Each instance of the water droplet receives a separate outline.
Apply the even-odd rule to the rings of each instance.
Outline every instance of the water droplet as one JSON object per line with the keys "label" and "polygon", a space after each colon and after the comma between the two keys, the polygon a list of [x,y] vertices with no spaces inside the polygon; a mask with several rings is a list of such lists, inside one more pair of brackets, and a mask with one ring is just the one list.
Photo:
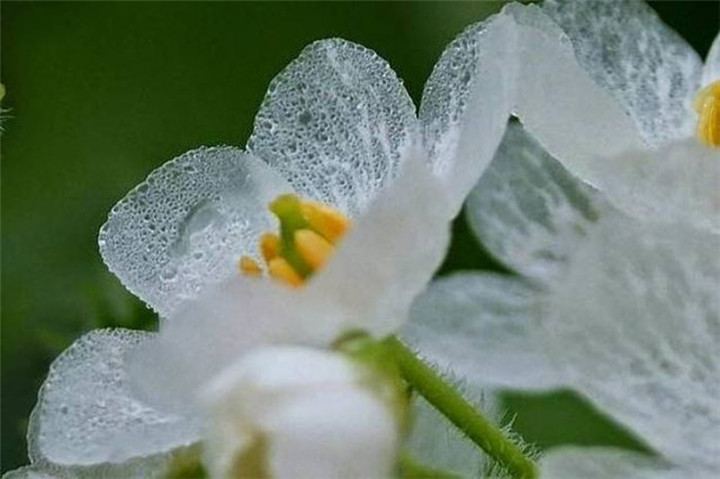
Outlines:
{"label": "water droplet", "polygon": [[170,264],[165,267],[161,272],[160,279],[165,282],[170,282],[176,279],[178,271],[175,265]]}
{"label": "water droplet", "polygon": [[212,226],[218,218],[218,213],[213,204],[208,201],[202,201],[191,210],[186,217],[181,226],[181,236],[190,237],[206,230]]}
{"label": "water droplet", "polygon": [[304,111],[298,116],[298,120],[301,125],[307,125],[311,122],[312,118],[312,116],[308,111]]}

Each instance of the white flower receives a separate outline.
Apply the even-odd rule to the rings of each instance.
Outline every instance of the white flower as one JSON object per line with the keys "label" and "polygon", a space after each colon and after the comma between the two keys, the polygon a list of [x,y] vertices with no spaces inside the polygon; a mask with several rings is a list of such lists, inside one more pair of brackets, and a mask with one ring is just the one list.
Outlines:
{"label": "white flower", "polygon": [[[719,475],[720,371],[720,239],[718,235],[718,153],[692,138],[699,118],[691,112],[691,101],[705,83],[718,78],[718,43],[716,39],[700,82],[702,67],[694,52],[640,2],[550,3],[544,7],[569,35],[572,42],[537,8],[511,7],[493,21],[511,23],[518,52],[522,52],[520,69],[537,75],[519,74],[517,112],[526,130],[512,124],[495,158],[471,195],[467,206],[470,224],[491,253],[522,275],[522,279],[492,274],[460,274],[438,281],[416,302],[405,334],[431,358],[477,386],[532,390],[571,388],[580,392],[659,454],[656,458],[613,449],[566,448],[550,452],[542,461],[543,478],[710,478]],[[649,221],[641,223],[615,211],[613,205]],[[601,193],[577,180],[568,170],[597,186]],[[475,37],[482,50],[489,38]],[[591,74],[601,87],[590,81],[583,69]]]}
{"label": "white flower", "polygon": [[[651,8],[639,1],[619,2],[549,2],[543,9],[558,23],[570,40],[580,65],[596,83],[621,107],[605,117],[595,117],[593,107],[578,112],[570,110],[558,112],[558,123],[547,128],[530,120],[525,123],[530,132],[575,174],[602,190],[613,203],[630,213],[648,219],[683,222],[720,233],[720,148],[720,66],[720,36],[716,37],[704,65],[697,54],[680,36],[661,22]],[[556,135],[572,123],[580,123],[583,129],[578,134],[595,132],[595,139],[614,146],[593,151],[571,144],[577,141],[557,140]],[[612,135],[602,134],[602,124],[622,124],[622,113],[631,119],[634,127],[620,142]],[[622,142],[624,152],[613,152]]]}
{"label": "white flower", "polygon": [[[196,149],[160,167],[114,208],[100,234],[100,248],[107,265],[131,291],[147,302],[162,318],[159,334],[115,330],[92,332],[77,341],[53,363],[31,418],[28,438],[32,469],[66,477],[158,477],[174,457],[192,453],[192,446],[205,437],[215,448],[208,452],[211,470],[219,474],[230,459],[254,450],[218,449],[216,438],[228,432],[211,427],[206,416],[244,418],[255,409],[228,409],[234,397],[247,396],[262,403],[273,388],[255,388],[245,380],[263,372],[255,361],[242,362],[251,351],[275,345],[327,348],[347,334],[362,331],[378,339],[394,332],[405,321],[410,303],[426,286],[443,257],[447,243],[449,224],[500,142],[510,105],[508,82],[472,83],[476,67],[500,80],[506,74],[502,64],[474,64],[457,69],[447,51],[427,84],[419,119],[407,93],[390,67],[372,51],[339,39],[314,42],[271,83],[246,151],[228,147]],[[335,435],[356,434],[355,450],[379,460],[348,465],[348,473],[371,476],[388,467],[387,456],[376,456],[376,446],[359,443],[395,444],[396,428],[376,426],[385,418],[383,394],[374,400],[346,384],[339,393],[346,399],[332,404],[338,415],[367,411],[369,431],[358,429],[359,424],[336,424]],[[269,455],[285,474],[288,462],[297,459],[296,438],[330,398],[309,406],[309,397],[289,392],[278,414],[291,429],[267,438],[269,450],[289,452],[287,457]],[[349,232],[340,240],[324,233],[308,216],[307,208],[317,208],[323,220],[353,221]],[[281,237],[299,217],[307,231],[326,241],[319,244],[311,234],[310,252],[302,253],[297,237]],[[277,224],[266,208],[274,200],[293,203],[293,213],[273,207],[280,220],[280,239],[260,240],[263,234],[277,232]],[[297,465],[334,468],[344,451],[329,441],[326,463]],[[304,285],[292,290],[283,284],[256,276],[262,252],[271,275],[285,282]],[[289,449],[272,449],[275,441],[289,441]],[[210,386],[216,393],[202,402],[202,393]],[[292,255],[300,254],[307,270],[303,271]],[[259,422],[247,425],[245,432],[268,425]],[[267,254],[280,240],[282,252]],[[321,261],[315,265],[309,255],[317,253]],[[308,385],[322,377],[307,377]]]}
{"label": "white flower", "polygon": [[[642,218],[686,223],[720,232],[720,149],[709,147],[720,126],[720,38],[716,38],[704,66],[697,54],[683,39],[661,22],[652,9],[639,0],[621,1],[547,1],[542,8],[512,4],[488,21],[470,28],[455,41],[454,62],[460,70],[479,61],[481,68],[468,70],[478,75],[471,80],[477,84],[492,84],[502,80],[511,87],[512,111],[532,136],[573,174],[602,191],[615,206]],[[501,63],[505,72],[501,78],[485,74],[483,67]]]}

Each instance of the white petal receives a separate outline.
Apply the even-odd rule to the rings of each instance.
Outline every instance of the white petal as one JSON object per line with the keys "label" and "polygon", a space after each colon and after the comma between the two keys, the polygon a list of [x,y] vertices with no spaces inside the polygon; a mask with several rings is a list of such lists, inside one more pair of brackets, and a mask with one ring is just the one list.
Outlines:
{"label": "white petal", "polygon": [[[656,13],[644,2],[634,0],[618,1],[586,1],[552,0],[544,2],[542,9],[558,23],[571,40],[578,60],[591,77],[614,97],[633,118],[647,142],[655,145],[692,136],[695,126],[695,115],[692,108],[692,101],[699,87],[702,65],[700,58],[690,45],[660,20]],[[562,90],[561,84],[554,87]]]}
{"label": "white petal", "polygon": [[614,157],[599,159],[593,165],[595,179],[598,187],[614,205],[636,217],[656,221],[686,223],[715,232],[720,232],[720,151],[715,148],[709,148],[694,139],[690,139],[679,142],[671,143],[661,150],[653,151],[628,151]]}
{"label": "white petal", "polygon": [[252,350],[213,378],[206,391],[200,392],[205,401],[212,403],[225,400],[228,395],[238,393],[238,385],[255,390],[261,390],[268,394],[284,394],[289,391],[294,391],[311,386],[325,385],[329,387],[335,384],[343,385],[358,382],[362,376],[360,368],[340,354],[321,349],[282,345],[283,346],[266,346]]}
{"label": "white petal", "polygon": [[255,128],[247,147],[276,169],[304,196],[330,204],[353,216],[361,211],[379,190],[395,177],[404,152],[417,138],[417,122],[414,106],[402,84],[385,60],[367,48],[339,39],[317,41],[309,46],[273,80],[255,121]]}
{"label": "white petal", "polygon": [[487,249],[505,264],[527,277],[543,281],[553,277],[567,262],[569,256],[585,237],[587,232],[608,206],[599,193],[574,177],[558,162],[546,152],[517,124],[511,124],[494,159],[468,198],[466,209],[469,224]]}
{"label": "white petal", "polygon": [[410,320],[402,332],[403,337],[420,350],[421,354],[444,369],[448,369],[472,385],[495,388],[546,389],[561,386],[562,382],[557,370],[544,353],[541,334],[537,331],[539,316],[536,303],[542,293],[519,279],[492,274],[467,273],[455,275],[435,281],[425,293],[419,297],[413,305]]}
{"label": "white petal", "polygon": [[639,150],[645,147],[633,121],[610,95],[592,80],[577,62],[570,42],[556,25],[536,7],[511,4],[503,10],[518,23],[518,54],[521,71],[517,90],[516,113],[529,133],[554,157],[576,176],[591,183],[592,177],[588,175],[587,168],[600,157],[611,156],[629,150]]}
{"label": "white petal", "polygon": [[339,353],[299,347],[260,348],[233,364],[210,384],[203,396],[215,419],[207,449],[210,465],[216,477],[224,477],[244,447],[260,437],[265,441],[268,467],[272,476],[278,478],[313,477],[334,478],[387,477],[394,463],[397,437],[396,422],[387,405],[362,384],[365,377],[361,368]]}
{"label": "white petal", "polygon": [[397,435],[395,422],[387,407],[369,391],[317,389],[301,395],[289,402],[276,414],[268,418],[264,426],[272,436],[270,447],[270,466],[274,477],[281,479],[293,479],[299,477],[338,478],[377,478],[390,477],[394,465],[397,448]]}
{"label": "white petal", "polygon": [[196,408],[195,400],[198,391],[208,379],[214,377],[249,351],[260,346],[275,344],[291,344],[327,346],[342,332],[337,326],[338,318],[330,326],[317,320],[313,305],[308,305],[303,295],[269,279],[236,277],[214,288],[197,300],[183,304],[170,319],[161,323],[160,334],[134,352],[130,362],[133,380],[148,401],[168,409],[191,412]]}
{"label": "white petal", "polygon": [[703,71],[702,82],[702,86],[705,86],[716,81],[720,81],[720,32],[715,38],[712,44],[705,61],[705,65]]}
{"label": "white petal", "polygon": [[163,316],[168,315],[180,300],[197,295],[208,285],[237,273],[236,262],[242,254],[256,254],[258,234],[275,227],[275,223],[267,209],[267,203],[280,193],[289,191],[289,186],[262,162],[234,148],[203,148],[189,152],[167,163],[155,171],[113,208],[100,234],[100,251],[110,270],[118,276],[125,286]]}
{"label": "white petal", "polygon": [[125,367],[125,355],[147,340],[152,334],[119,329],[94,331],[79,339],[53,362],[30,420],[28,437],[30,457],[33,463],[48,463],[58,466],[102,466],[112,470],[112,466],[125,467],[137,460],[149,458],[157,464],[163,463],[163,455],[198,441],[200,429],[197,421],[156,410],[136,399],[131,391]]}
{"label": "white petal", "polygon": [[355,329],[363,330],[379,337],[395,332],[405,321],[412,301],[427,285],[444,257],[448,245],[450,222],[452,217],[443,186],[425,165],[423,158],[418,156],[407,160],[398,178],[391,187],[382,192],[357,221],[342,242],[326,268],[310,281],[305,292],[313,303],[314,320],[319,324],[336,325],[339,332]]}
{"label": "white petal", "polygon": [[489,163],[501,139],[512,104],[517,73],[516,60],[513,49],[516,36],[511,23],[502,16],[495,16],[486,22],[477,24],[469,28],[447,46],[425,86],[420,111],[424,140],[434,171],[444,179],[451,195],[450,201],[453,209],[458,210],[468,193]]}
{"label": "white petal", "polygon": [[[411,433],[406,446],[413,458],[422,464],[434,469],[450,472],[462,477],[485,477],[482,473],[488,470],[492,462],[480,449],[422,397],[418,397],[413,404],[413,421]],[[482,411],[484,416],[500,422],[500,408],[496,397],[489,393],[472,391],[462,383],[457,382],[453,385],[478,409]]]}
{"label": "white petal", "polygon": [[555,287],[544,316],[545,348],[562,368],[569,381],[604,410],[672,461],[689,466],[720,468],[720,443],[716,440],[720,425],[720,347],[720,237],[676,226],[653,226],[622,219],[602,220],[585,247],[577,254],[567,275]]}
{"label": "white petal", "polygon": [[672,467],[658,459],[633,452],[616,449],[596,447],[578,447],[567,446],[552,450],[542,457],[540,465],[542,479],[661,479],[700,478],[692,475],[690,471]]}

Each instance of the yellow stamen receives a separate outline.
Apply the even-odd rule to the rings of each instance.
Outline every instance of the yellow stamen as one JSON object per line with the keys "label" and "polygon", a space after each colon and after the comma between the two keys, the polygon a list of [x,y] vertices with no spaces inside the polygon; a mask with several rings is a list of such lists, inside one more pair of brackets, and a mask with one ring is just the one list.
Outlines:
{"label": "yellow stamen", "polygon": [[336,243],[345,233],[350,225],[350,220],[340,212],[335,209],[324,204],[312,201],[303,201],[301,206],[303,215],[312,229],[316,231],[332,243]]}
{"label": "yellow stamen", "polygon": [[247,256],[242,256],[239,261],[238,266],[243,275],[256,277],[262,275],[262,270],[260,266],[256,261],[251,258]]}
{"label": "yellow stamen", "polygon": [[265,261],[269,262],[273,259],[279,256],[280,252],[280,239],[278,235],[273,233],[265,233],[261,236],[260,243],[260,247],[261,253]]}
{"label": "yellow stamen", "polygon": [[303,285],[303,279],[290,265],[284,258],[278,257],[268,262],[268,269],[270,276],[277,280],[281,281],[292,287],[297,287]]}
{"label": "yellow stamen", "polygon": [[[318,202],[304,201],[293,194],[283,194],[274,199],[269,205],[269,209],[279,220],[279,233],[266,232],[260,237],[259,248],[270,276],[292,287],[299,287],[319,269],[323,267],[335,250],[335,245],[350,226],[350,220],[338,210]],[[249,276],[260,276],[263,272],[261,267],[254,259],[244,255],[240,260],[238,266],[242,274]]]}
{"label": "yellow stamen", "polygon": [[295,231],[295,244],[298,252],[305,262],[314,270],[320,269],[323,266],[334,251],[334,246],[321,236],[313,231],[306,229]]}
{"label": "yellow stamen", "polygon": [[699,116],[697,131],[697,136],[700,141],[714,147],[720,147],[720,81],[715,81],[704,88],[699,92],[694,102],[694,106]]}

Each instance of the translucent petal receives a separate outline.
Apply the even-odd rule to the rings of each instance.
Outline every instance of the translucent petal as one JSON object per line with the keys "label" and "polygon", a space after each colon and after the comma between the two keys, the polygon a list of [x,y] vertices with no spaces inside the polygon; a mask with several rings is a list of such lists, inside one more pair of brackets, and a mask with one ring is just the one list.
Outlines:
{"label": "translucent petal", "polygon": [[720,425],[720,383],[719,379],[720,361],[720,237],[676,226],[654,226],[619,218],[602,221],[585,247],[578,252],[567,275],[558,283],[549,299],[543,325],[545,349],[563,369],[563,375],[607,413],[629,428],[667,458],[681,465],[712,469],[720,467],[720,443],[716,440]]}
{"label": "translucent petal", "polygon": [[256,119],[254,131],[248,143],[248,148],[276,169],[304,196],[330,204],[351,215],[359,213],[380,189],[396,176],[404,151],[414,143],[417,136],[417,121],[413,104],[399,79],[386,62],[370,49],[339,39],[317,41],[310,45],[272,81]]}
{"label": "translucent petal", "polygon": [[673,467],[658,459],[632,452],[618,449],[595,447],[577,447],[568,446],[552,450],[542,457],[540,464],[542,478],[555,479],[651,479],[665,479],[700,478],[689,471]]}
{"label": "translucent petal", "polygon": [[42,461],[40,463],[15,470],[3,475],[3,479],[141,479],[168,479],[168,472],[172,472],[176,457],[180,461],[185,461],[188,453],[194,459],[196,455],[193,448],[180,448],[171,452],[136,458],[120,463],[105,463],[94,465],[61,465],[53,464]]}
{"label": "translucent petal", "polygon": [[544,353],[540,334],[537,330],[539,319],[538,301],[541,293],[521,280],[493,274],[468,273],[455,275],[435,281],[413,304],[410,320],[402,331],[402,335],[431,361],[461,377],[471,385],[487,388],[549,389],[562,385],[562,378]]}
{"label": "translucent petal", "polygon": [[136,399],[131,391],[125,365],[125,355],[147,340],[152,334],[127,330],[98,330],[87,334],[78,340],[53,362],[30,419],[28,438],[30,456],[33,463],[48,463],[58,466],[102,466],[111,472],[115,464],[127,472],[135,461],[150,458],[156,466],[163,462],[163,454],[194,443],[199,439],[199,424],[194,420],[162,412],[151,407]]}
{"label": "translucent petal", "polygon": [[515,33],[510,22],[504,16],[495,16],[489,21],[472,26],[450,43],[441,56],[425,86],[420,111],[424,140],[435,172],[444,178],[452,195],[450,199],[452,207],[458,211],[468,193],[489,163],[495,150],[500,142],[512,104],[517,73],[514,51]]}
{"label": "translucent petal", "polygon": [[687,140],[671,143],[661,150],[628,151],[614,157],[599,159],[593,165],[595,181],[598,187],[612,203],[631,215],[650,220],[683,223],[720,233],[720,151],[715,148],[709,148],[694,139]]}
{"label": "translucent petal", "polygon": [[655,145],[692,136],[695,126],[695,116],[692,109],[692,102],[699,86],[703,63],[693,48],[668,26],[664,24],[650,6],[638,0],[614,1],[597,1],[550,0],[543,3],[543,10],[557,22],[572,42],[578,61],[593,79],[613,96],[632,117],[647,143]]}
{"label": "translucent petal", "polygon": [[[417,397],[413,404],[412,414],[413,422],[410,436],[406,444],[407,449],[415,460],[431,468],[456,474],[460,477],[486,477],[483,473],[491,467],[491,461],[488,457],[481,453],[477,446],[471,441],[432,406],[421,397]],[[469,390],[467,386],[456,381],[454,385],[477,409],[482,411],[484,416],[499,421],[499,405],[494,395]]]}
{"label": "translucent petal", "polygon": [[306,289],[315,321],[319,324],[336,325],[339,332],[360,329],[380,337],[394,332],[405,322],[413,299],[424,290],[444,257],[449,239],[449,228],[453,213],[449,211],[446,192],[442,184],[427,168],[423,157],[416,156],[406,162],[400,175],[391,187],[382,192],[357,221],[324,270],[311,280]]}
{"label": "translucent petal", "polygon": [[547,153],[517,124],[510,124],[501,145],[489,167],[469,196],[466,205],[467,216],[471,227],[490,252],[507,265],[527,277],[543,281],[552,277],[567,263],[569,255],[584,238],[591,227],[608,206],[599,193],[574,177],[558,162]]}
{"label": "translucent petal", "polygon": [[705,86],[716,81],[720,80],[720,32],[715,38],[709,51],[705,63],[702,79],[702,86]]}
{"label": "translucent petal", "polygon": [[554,157],[560,161],[572,173],[584,181],[593,182],[588,169],[598,158],[615,155],[628,150],[639,150],[645,148],[645,144],[631,118],[625,113],[620,104],[590,78],[576,60],[571,43],[560,29],[536,7],[511,4],[504,9],[505,14],[510,15],[518,25],[518,56],[520,67],[515,111],[528,132]]}
{"label": "translucent petal", "polygon": [[2,479],[57,479],[60,477],[53,474],[32,466],[27,466],[14,470],[10,471],[2,475]]}
{"label": "translucent petal", "polygon": [[235,273],[237,260],[244,254],[257,255],[257,238],[263,232],[276,226],[267,209],[267,203],[280,193],[290,191],[289,186],[262,162],[234,148],[220,147],[193,150],[167,163],[152,173],[113,208],[100,233],[100,251],[110,270],[117,275],[127,288],[144,300],[163,317],[169,314],[180,300],[197,295],[207,285],[221,280]]}

